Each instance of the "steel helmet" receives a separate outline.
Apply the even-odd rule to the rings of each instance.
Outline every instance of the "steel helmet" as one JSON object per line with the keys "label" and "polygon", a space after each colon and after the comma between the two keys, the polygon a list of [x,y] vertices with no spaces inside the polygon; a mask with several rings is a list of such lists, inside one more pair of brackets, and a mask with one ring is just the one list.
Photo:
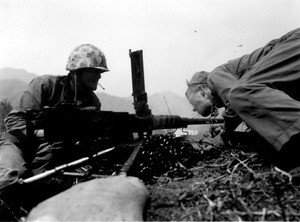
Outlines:
{"label": "steel helmet", "polygon": [[101,50],[94,46],[90,44],[84,44],[77,46],[71,53],[68,59],[67,66],[66,64],[66,69],[70,71],[79,69],[84,68],[94,68],[99,69],[104,71],[110,71],[107,67],[106,59],[104,54]]}

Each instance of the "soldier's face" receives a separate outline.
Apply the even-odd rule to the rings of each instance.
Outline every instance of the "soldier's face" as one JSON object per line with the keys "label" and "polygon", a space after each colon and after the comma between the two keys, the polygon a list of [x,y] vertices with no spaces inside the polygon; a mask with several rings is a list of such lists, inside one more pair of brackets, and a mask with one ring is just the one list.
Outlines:
{"label": "soldier's face", "polygon": [[193,111],[197,112],[201,115],[205,117],[211,114],[213,103],[212,105],[211,96],[211,91],[210,89],[205,87],[206,88],[201,88],[197,91],[188,90],[186,94],[188,100],[193,107]]}
{"label": "soldier's face", "polygon": [[79,80],[80,84],[83,89],[93,90],[93,91],[97,89],[97,85],[100,78],[101,78],[101,74],[103,71],[96,69],[85,69],[80,73],[79,78]]}

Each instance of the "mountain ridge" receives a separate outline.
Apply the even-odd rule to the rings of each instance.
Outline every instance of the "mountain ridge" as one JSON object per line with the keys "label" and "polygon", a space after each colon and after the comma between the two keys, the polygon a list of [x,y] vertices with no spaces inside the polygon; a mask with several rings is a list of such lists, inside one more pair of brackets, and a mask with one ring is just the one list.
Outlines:
{"label": "mountain ridge", "polygon": [[[23,92],[26,88],[29,82],[38,75],[27,71],[23,69],[16,69],[8,67],[6,68],[0,69],[0,101],[7,100],[14,106],[16,105]],[[188,102],[186,98],[182,97],[171,91],[167,91],[165,92],[158,92],[148,96],[148,104],[153,114],[158,115],[178,115],[186,117],[191,117],[193,113],[191,105]],[[96,94],[99,98],[102,104],[102,110],[106,110],[118,112],[125,112],[134,113],[133,98],[129,96],[125,97],[121,97],[108,94],[102,92]]]}
{"label": "mountain ridge", "polygon": [[39,75],[33,74],[35,73],[27,72],[27,71],[23,69],[19,69],[8,67],[0,69],[0,80],[9,80],[16,79],[24,81],[25,83],[29,83],[32,79],[38,76]]}

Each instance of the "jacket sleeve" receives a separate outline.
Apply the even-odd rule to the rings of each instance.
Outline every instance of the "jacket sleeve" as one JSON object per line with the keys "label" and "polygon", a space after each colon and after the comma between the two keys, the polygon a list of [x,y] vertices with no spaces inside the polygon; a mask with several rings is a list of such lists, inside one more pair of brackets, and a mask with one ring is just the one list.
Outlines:
{"label": "jacket sleeve", "polygon": [[222,101],[224,105],[226,105],[228,96],[230,90],[247,71],[253,67],[253,65],[257,63],[261,58],[269,53],[272,48],[274,44],[273,45],[274,40],[269,42],[265,47],[257,49],[250,54],[247,54],[243,56],[229,61],[213,70],[208,77],[208,84],[212,91],[219,96]]}
{"label": "jacket sleeve", "polygon": [[231,73],[226,64],[218,67],[212,71],[208,77],[208,84],[210,88],[212,91],[213,95],[220,98],[220,99],[223,104],[221,105],[225,107],[228,96],[228,94],[233,85],[238,81],[237,77],[232,73]]}
{"label": "jacket sleeve", "polygon": [[42,107],[43,87],[44,87],[43,80],[40,78],[36,78],[34,79],[33,79],[24,92],[17,106],[13,108],[13,110],[9,113],[5,119],[5,123],[6,131],[9,135],[7,137],[12,141],[16,143],[20,142],[20,140],[22,140],[26,139],[26,109],[39,109]]}
{"label": "jacket sleeve", "polygon": [[236,74],[229,69],[229,64],[225,64],[218,67],[211,72],[208,78],[208,84],[209,86],[212,90],[212,94],[219,99],[222,103],[222,107],[225,107],[225,109],[222,114],[222,115],[224,119],[224,131],[227,135],[234,131],[237,127],[242,121],[241,120],[237,115],[230,107],[230,105],[228,99],[228,95],[230,90],[234,84],[238,82],[238,78]]}

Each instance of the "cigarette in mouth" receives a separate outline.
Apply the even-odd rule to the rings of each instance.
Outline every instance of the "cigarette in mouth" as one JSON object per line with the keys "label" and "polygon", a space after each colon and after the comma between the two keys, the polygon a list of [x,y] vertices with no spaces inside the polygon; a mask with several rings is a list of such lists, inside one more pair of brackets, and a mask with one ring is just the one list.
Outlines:
{"label": "cigarette in mouth", "polygon": [[99,87],[100,86],[104,91],[106,89],[99,83],[97,83]]}

